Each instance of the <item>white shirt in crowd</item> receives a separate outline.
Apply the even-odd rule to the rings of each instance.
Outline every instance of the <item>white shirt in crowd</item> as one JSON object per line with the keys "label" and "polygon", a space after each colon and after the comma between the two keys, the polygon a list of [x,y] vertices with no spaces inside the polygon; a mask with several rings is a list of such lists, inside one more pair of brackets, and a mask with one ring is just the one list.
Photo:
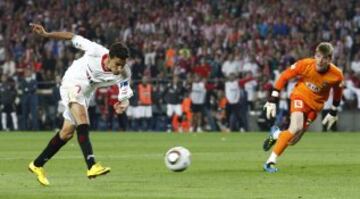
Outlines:
{"label": "white shirt in crowd", "polygon": [[[5,47],[1,47],[0,45],[0,62],[4,61],[6,57],[6,52]],[[2,39],[0,39],[0,43],[2,40]],[[1,38],[1,34],[0,37]]]}
{"label": "white shirt in crowd", "polygon": [[145,53],[144,58],[144,62],[146,66],[156,65],[155,64],[156,52],[154,51],[150,52]]}
{"label": "white shirt in crowd", "polygon": [[235,81],[226,81],[225,84],[225,96],[229,103],[231,104],[235,104],[239,102],[240,98],[240,88],[239,83],[236,79]]}
{"label": "white shirt in crowd", "polygon": [[254,75],[256,75],[258,72],[258,68],[259,68],[257,64],[254,62],[245,61],[242,69],[242,72],[250,72]]}
{"label": "white shirt in crowd", "polygon": [[226,60],[223,64],[221,70],[225,77],[229,77],[231,73],[232,74],[237,74],[239,73],[240,63],[232,60]]}
{"label": "white shirt in crowd", "polygon": [[5,62],[1,67],[3,71],[3,75],[4,74],[8,76],[13,76],[15,74],[16,70],[15,62],[12,60],[8,60],[10,61]]}
{"label": "white shirt in crowd", "polygon": [[258,84],[256,80],[255,79],[250,81],[249,81],[244,84],[244,90],[246,91],[247,95],[247,101],[252,102],[250,101],[255,101],[256,99],[256,88]]}
{"label": "white shirt in crowd", "polygon": [[353,60],[350,64],[351,70],[356,73],[360,73],[360,60]]}
{"label": "white shirt in crowd", "polygon": [[190,98],[193,104],[203,104],[205,103],[206,91],[205,83],[203,82],[193,82],[192,85],[190,96]]}

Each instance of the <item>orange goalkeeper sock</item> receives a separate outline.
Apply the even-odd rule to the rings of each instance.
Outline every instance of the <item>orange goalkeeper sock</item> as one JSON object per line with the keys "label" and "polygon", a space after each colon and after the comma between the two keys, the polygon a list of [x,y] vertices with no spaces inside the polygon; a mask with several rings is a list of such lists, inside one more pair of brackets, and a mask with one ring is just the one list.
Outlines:
{"label": "orange goalkeeper sock", "polygon": [[289,141],[292,139],[293,135],[293,134],[286,130],[286,131],[281,132],[277,141],[274,147],[273,152],[279,156],[281,155],[283,151],[287,148]]}

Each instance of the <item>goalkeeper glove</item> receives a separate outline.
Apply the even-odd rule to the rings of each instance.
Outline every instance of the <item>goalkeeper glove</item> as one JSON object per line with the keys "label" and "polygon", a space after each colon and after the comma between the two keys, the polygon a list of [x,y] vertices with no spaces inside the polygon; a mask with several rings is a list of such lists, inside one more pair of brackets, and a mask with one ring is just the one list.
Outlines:
{"label": "goalkeeper glove", "polygon": [[266,118],[269,119],[275,118],[276,114],[276,105],[279,100],[279,91],[275,89],[274,88],[271,94],[271,95],[266,103],[265,102],[264,108],[266,112]]}
{"label": "goalkeeper glove", "polygon": [[337,112],[337,107],[333,105],[331,108],[331,109],[327,115],[326,115],[322,121],[322,123],[325,127],[326,125],[327,130],[330,130],[331,128],[338,119]]}

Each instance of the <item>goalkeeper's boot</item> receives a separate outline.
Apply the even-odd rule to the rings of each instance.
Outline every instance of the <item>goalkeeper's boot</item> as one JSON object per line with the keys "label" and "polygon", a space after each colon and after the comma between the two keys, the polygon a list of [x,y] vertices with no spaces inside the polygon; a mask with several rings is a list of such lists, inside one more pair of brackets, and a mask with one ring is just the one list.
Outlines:
{"label": "goalkeeper's boot", "polygon": [[103,166],[99,164],[101,163],[97,163],[93,165],[87,172],[87,177],[90,179],[94,178],[101,175],[104,175],[110,172],[111,168],[109,167],[103,167]]}
{"label": "goalkeeper's boot", "polygon": [[267,163],[266,162],[263,166],[264,171],[270,173],[275,173],[279,170],[275,167],[275,163],[271,162]]}
{"label": "goalkeeper's boot", "polygon": [[50,184],[46,176],[45,171],[43,167],[38,167],[34,165],[34,162],[31,162],[28,167],[29,170],[37,176],[37,179],[40,183],[41,184],[45,186],[48,186]]}
{"label": "goalkeeper's boot", "polygon": [[265,151],[269,151],[274,144],[276,143],[276,139],[274,137],[274,133],[278,131],[280,131],[280,129],[276,126],[272,126],[270,130],[269,135],[264,141],[263,146],[263,150]]}

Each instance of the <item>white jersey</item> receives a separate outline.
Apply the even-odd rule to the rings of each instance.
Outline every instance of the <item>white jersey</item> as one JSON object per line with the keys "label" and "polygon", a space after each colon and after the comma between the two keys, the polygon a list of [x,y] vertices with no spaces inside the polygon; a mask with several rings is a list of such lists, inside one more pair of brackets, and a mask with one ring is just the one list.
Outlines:
{"label": "white jersey", "polygon": [[190,98],[193,104],[198,104],[198,105],[206,103],[205,102],[206,92],[205,83],[203,82],[193,82],[192,85],[190,96]]}
{"label": "white jersey", "polygon": [[109,51],[108,49],[94,42],[92,42],[76,34],[71,41],[73,46],[86,52],[82,57],[74,61],[71,66],[67,70],[63,78],[61,87],[68,88],[77,87],[84,96],[86,98],[90,98],[93,93],[97,88],[110,86],[116,84],[119,86],[119,94],[118,98],[120,101],[124,99],[132,96],[132,91],[129,85],[130,76],[131,76],[130,68],[126,65],[125,67],[126,69],[124,73],[119,75],[115,75],[108,71],[105,71],[103,61],[107,58]]}
{"label": "white jersey", "polygon": [[258,84],[256,80],[252,80],[250,81],[245,83],[244,85],[244,89],[247,93],[247,101],[251,102],[256,100],[256,88]]}
{"label": "white jersey", "polygon": [[240,98],[240,88],[239,83],[236,79],[235,81],[226,81],[225,84],[225,96],[227,100],[228,100],[230,104],[235,104],[239,102]]}

